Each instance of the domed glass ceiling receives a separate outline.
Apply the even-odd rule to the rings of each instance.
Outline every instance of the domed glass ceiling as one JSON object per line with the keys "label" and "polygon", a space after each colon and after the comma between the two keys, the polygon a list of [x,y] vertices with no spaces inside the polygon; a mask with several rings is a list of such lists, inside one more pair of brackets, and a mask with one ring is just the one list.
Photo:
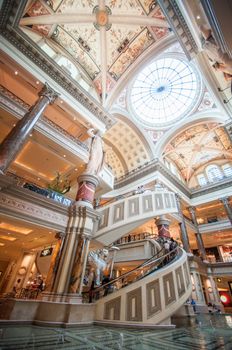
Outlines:
{"label": "domed glass ceiling", "polygon": [[167,126],[187,115],[192,109],[201,92],[199,73],[184,59],[168,57],[164,57],[153,62],[140,72],[133,84],[130,95],[130,107],[133,113],[140,122],[146,126],[150,127],[161,126]]}

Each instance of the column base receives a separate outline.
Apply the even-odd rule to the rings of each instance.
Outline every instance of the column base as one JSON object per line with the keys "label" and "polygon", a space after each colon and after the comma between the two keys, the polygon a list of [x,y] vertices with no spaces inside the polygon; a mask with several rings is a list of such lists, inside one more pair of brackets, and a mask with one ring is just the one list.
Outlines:
{"label": "column base", "polygon": [[41,296],[41,300],[44,301],[48,301],[61,303],[78,304],[82,304],[82,296],[81,296],[77,294],[73,294],[69,293],[65,294],[61,293],[43,292]]}

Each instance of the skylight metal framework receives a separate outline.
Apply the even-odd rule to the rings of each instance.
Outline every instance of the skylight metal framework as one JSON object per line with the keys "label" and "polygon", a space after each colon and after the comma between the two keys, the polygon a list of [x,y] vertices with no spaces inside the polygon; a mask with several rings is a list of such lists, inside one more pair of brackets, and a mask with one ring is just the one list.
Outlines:
{"label": "skylight metal framework", "polygon": [[189,114],[194,107],[201,91],[200,85],[200,78],[198,72],[184,59],[169,57],[163,57],[154,61],[139,73],[132,86],[130,96],[130,105],[137,119],[146,126],[154,127],[157,126],[167,126]]}

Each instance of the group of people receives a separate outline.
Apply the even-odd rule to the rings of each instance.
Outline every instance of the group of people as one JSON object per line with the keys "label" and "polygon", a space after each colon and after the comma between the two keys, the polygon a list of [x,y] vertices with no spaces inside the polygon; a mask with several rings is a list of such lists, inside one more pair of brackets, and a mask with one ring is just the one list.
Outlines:
{"label": "group of people", "polygon": [[[165,238],[167,239],[162,239],[161,245],[162,244],[164,248],[165,255],[168,254],[165,258],[165,260],[167,263],[170,259],[171,258],[175,255],[175,249],[178,245],[178,243],[172,238]],[[170,253],[172,254],[169,254]]]}
{"label": "group of people", "polygon": [[[103,275],[102,283],[101,283],[103,287],[104,293],[104,294],[102,295],[107,296],[111,287],[110,283],[109,285],[110,279],[111,278],[107,275],[105,275],[104,277]],[[97,296],[95,290],[95,283],[94,279],[93,279],[90,286],[89,293],[89,303],[92,303],[94,298]],[[99,293],[98,291],[97,293]]]}

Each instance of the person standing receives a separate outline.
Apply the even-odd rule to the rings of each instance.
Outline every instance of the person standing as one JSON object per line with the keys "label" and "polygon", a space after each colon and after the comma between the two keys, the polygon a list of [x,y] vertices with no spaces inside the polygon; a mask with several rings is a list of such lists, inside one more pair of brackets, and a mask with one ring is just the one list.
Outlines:
{"label": "person standing", "polygon": [[91,283],[91,285],[89,291],[89,303],[92,303],[94,295],[94,286],[95,288],[94,278]]}
{"label": "person standing", "polygon": [[193,300],[192,298],[191,303],[194,313],[196,313],[196,303],[194,299]]}

